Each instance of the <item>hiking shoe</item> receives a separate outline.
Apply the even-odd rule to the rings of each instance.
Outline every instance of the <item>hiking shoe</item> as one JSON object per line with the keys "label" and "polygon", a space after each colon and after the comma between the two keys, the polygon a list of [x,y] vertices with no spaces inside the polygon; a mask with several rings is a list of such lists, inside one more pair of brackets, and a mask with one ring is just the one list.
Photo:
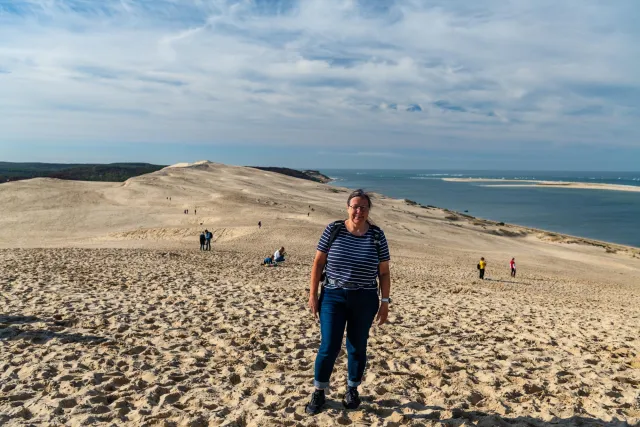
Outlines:
{"label": "hiking shoe", "polygon": [[348,387],[346,392],[342,403],[346,409],[357,409],[361,402],[358,391],[356,387]]}
{"label": "hiking shoe", "polygon": [[310,402],[306,405],[305,410],[306,414],[314,415],[318,414],[322,409],[326,401],[325,396],[324,390],[318,389],[313,392]]}

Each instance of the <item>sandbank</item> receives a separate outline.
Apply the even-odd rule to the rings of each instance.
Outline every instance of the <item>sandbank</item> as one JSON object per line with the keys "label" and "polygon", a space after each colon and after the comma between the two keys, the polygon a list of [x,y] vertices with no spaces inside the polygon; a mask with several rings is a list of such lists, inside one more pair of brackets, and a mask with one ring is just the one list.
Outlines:
{"label": "sandbank", "polygon": [[514,184],[489,184],[485,186],[498,187],[521,187],[530,186],[547,187],[594,190],[627,191],[630,192],[640,192],[640,186],[624,185],[597,183],[572,182],[558,181],[528,180],[506,179],[465,178],[440,178],[444,181],[454,182],[493,183],[516,183]]}

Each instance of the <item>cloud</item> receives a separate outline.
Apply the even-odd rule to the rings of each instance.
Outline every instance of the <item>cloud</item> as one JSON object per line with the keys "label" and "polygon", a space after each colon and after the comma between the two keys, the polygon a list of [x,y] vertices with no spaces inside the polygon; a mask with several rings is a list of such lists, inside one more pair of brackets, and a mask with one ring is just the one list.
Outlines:
{"label": "cloud", "polygon": [[390,158],[404,159],[408,157],[407,155],[402,153],[389,151],[359,151],[355,152],[345,151],[320,151],[316,153],[323,156],[328,155],[339,157],[366,157],[379,158],[383,159]]}
{"label": "cloud", "polygon": [[640,135],[640,76],[639,34],[631,17],[640,15],[640,5],[635,2],[608,3],[595,0],[527,0],[505,3],[497,0],[463,1],[259,0],[107,0],[95,3],[82,0],[18,0],[0,3],[0,144],[35,141],[82,141],[89,144],[113,141],[315,145],[382,148],[392,141],[395,147],[467,147],[479,144],[525,144],[533,140],[557,144],[637,146]]}
{"label": "cloud", "polygon": [[447,101],[441,100],[434,102],[435,106],[440,108],[443,110],[445,110],[457,112],[466,112],[467,110],[463,107],[455,105],[453,105]]}

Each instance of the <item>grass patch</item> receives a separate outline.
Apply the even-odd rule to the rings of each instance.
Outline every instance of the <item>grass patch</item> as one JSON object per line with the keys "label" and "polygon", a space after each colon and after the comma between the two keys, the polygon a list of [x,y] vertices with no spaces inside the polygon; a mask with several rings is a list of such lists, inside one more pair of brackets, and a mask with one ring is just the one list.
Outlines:
{"label": "grass patch", "polygon": [[328,192],[329,191],[333,193],[343,193],[347,191],[345,190],[335,188],[328,188]]}

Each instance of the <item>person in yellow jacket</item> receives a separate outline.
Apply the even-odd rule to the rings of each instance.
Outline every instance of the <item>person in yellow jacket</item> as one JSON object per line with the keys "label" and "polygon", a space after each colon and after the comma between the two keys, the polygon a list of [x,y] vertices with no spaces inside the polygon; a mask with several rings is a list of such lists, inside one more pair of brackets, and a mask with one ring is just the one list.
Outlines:
{"label": "person in yellow jacket", "polygon": [[477,268],[479,271],[479,278],[483,280],[484,278],[485,270],[486,266],[486,262],[483,256],[481,258],[477,266]]}

